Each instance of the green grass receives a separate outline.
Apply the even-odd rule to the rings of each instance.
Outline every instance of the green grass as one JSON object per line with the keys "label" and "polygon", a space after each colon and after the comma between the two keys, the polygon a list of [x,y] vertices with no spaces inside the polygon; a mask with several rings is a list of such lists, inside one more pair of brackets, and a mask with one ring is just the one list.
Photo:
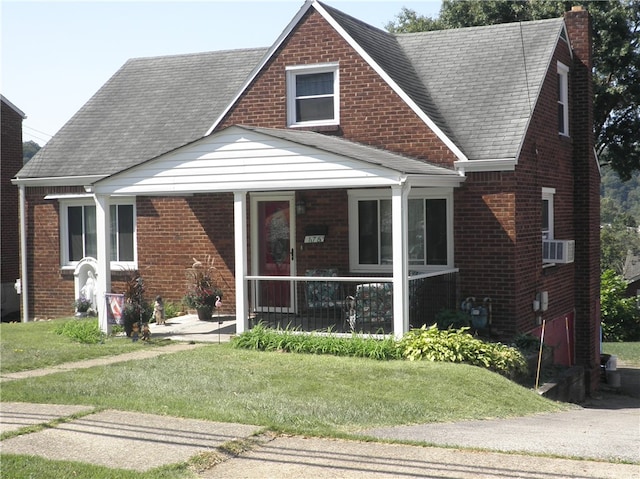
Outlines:
{"label": "green grass", "polygon": [[[567,406],[547,400],[493,372],[470,365],[421,361],[380,361],[372,359],[244,350],[235,349],[230,344],[212,345],[156,358],[97,367],[35,378],[4,382],[2,386],[2,400],[56,404],[82,404],[96,407],[143,412],[217,421],[253,424],[281,432],[306,435],[350,437],[372,427],[431,422],[515,416],[561,410]],[[2,325],[2,370],[21,370],[135,350],[146,345],[110,338],[102,344],[90,345],[78,343],[53,331],[60,321]],[[69,477],[99,479],[117,477],[127,479],[181,479],[194,477],[193,471],[209,467],[227,452],[221,449],[205,457],[194,457],[187,463],[168,466],[141,473],[67,461],[54,461],[26,455],[2,454],[2,474],[16,479]]]}
{"label": "green grass", "polygon": [[[112,469],[106,467],[70,461],[61,461],[49,460],[35,456],[24,455],[2,454],[2,477],[17,479],[59,479],[64,478],[87,479],[111,479],[115,478],[122,479],[177,479],[194,477],[189,471],[187,464],[180,464],[163,467],[144,472],[140,472],[122,469]],[[144,453],[137,455],[133,450],[132,460],[143,457]]]}
{"label": "green grass", "polygon": [[[54,333],[57,327],[69,321],[79,321],[73,318],[65,318],[56,320],[27,323],[0,323],[0,373],[7,373],[48,367],[63,363],[130,352],[143,348],[148,348],[150,345],[140,342],[134,343],[126,337],[109,337],[99,344],[83,344],[72,340],[67,336]],[[168,341],[152,340],[151,346],[166,345]]]}
{"label": "green grass", "polygon": [[2,389],[2,400],[87,405],[227,422],[253,424],[289,433],[336,436],[357,432],[370,427],[429,422],[516,416],[563,409],[563,405],[549,401],[495,373],[480,368],[462,364],[397,361],[378,361],[370,359],[236,350],[228,344],[214,345],[186,352],[167,355],[160,358],[111,365],[4,383]]}
{"label": "green grass", "polygon": [[640,367],[640,342],[608,342],[603,344],[603,351],[604,353],[617,356],[618,361],[634,367]]}

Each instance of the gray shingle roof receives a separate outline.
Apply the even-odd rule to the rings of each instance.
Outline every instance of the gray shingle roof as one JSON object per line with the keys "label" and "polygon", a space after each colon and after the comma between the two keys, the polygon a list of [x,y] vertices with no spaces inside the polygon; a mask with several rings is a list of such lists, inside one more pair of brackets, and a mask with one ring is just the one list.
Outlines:
{"label": "gray shingle roof", "polygon": [[454,132],[453,140],[469,159],[488,159],[515,158],[550,62],[563,25],[562,18],[538,21],[399,35],[397,39],[425,85],[436,108],[446,120],[446,128]]}
{"label": "gray shingle roof", "polygon": [[19,174],[20,178],[79,176],[90,174],[112,174],[202,137],[229,103],[251,71],[268,50],[265,48],[134,59],[128,61],[123,66],[24,167]]}
{"label": "gray shingle roof", "polygon": [[[322,5],[335,20],[463,152],[470,159],[512,158],[516,156],[543,79],[563,25],[563,20],[559,19],[409,34],[389,34],[327,6]],[[250,49],[130,60],[100,89],[18,174],[18,178],[32,178],[112,174],[201,138],[229,104],[268,49]]]}

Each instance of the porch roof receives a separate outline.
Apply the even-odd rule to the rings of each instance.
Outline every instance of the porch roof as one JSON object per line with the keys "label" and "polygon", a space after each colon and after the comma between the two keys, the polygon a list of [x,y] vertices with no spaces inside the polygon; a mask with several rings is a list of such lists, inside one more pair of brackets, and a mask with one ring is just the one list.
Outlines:
{"label": "porch roof", "polygon": [[398,185],[406,181],[415,186],[456,186],[465,179],[455,171],[422,161],[346,140],[309,131],[271,129],[236,125],[220,131],[187,145],[94,183],[91,188],[96,194],[119,195],[147,195],[188,194],[209,192],[260,191],[295,189],[362,187],[374,187]]}

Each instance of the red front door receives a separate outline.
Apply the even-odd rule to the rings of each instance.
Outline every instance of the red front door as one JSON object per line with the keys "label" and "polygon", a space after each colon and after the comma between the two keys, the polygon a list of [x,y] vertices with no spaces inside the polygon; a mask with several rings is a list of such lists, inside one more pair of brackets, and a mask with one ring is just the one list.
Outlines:
{"label": "red front door", "polygon": [[[254,266],[259,276],[291,276],[293,272],[294,246],[292,221],[293,217],[293,197],[286,196],[256,197],[253,210],[254,215],[253,228],[255,241],[254,246],[257,251],[257,264],[254,258]],[[257,287],[257,307],[263,311],[272,311],[293,312],[293,281],[275,281],[260,280]]]}

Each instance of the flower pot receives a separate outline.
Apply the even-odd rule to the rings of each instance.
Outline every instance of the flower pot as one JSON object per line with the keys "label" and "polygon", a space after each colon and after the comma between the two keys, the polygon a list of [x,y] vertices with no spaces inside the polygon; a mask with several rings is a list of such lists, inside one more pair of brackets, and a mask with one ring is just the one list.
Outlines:
{"label": "flower pot", "polygon": [[212,308],[208,306],[204,306],[202,307],[196,308],[198,319],[203,321],[210,320],[212,316]]}

